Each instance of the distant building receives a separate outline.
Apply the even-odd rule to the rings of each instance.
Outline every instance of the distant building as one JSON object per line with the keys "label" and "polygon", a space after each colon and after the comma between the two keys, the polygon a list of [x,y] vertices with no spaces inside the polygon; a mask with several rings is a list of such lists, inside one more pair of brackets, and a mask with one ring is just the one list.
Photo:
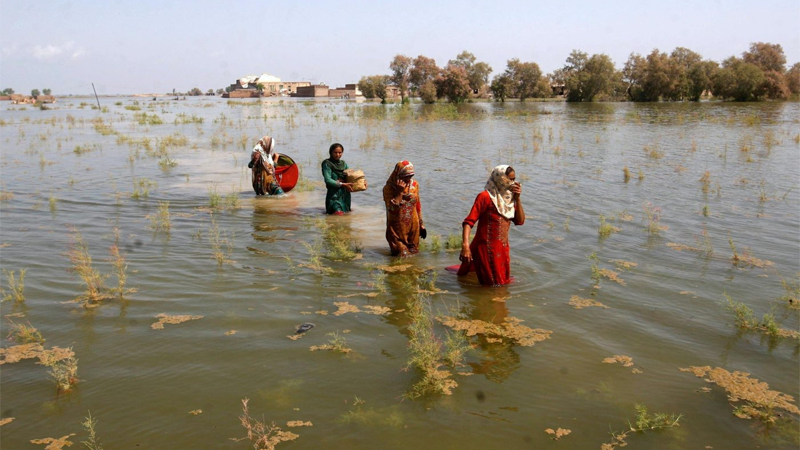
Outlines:
{"label": "distant building", "polygon": [[[265,96],[290,95],[296,93],[298,88],[312,85],[307,81],[283,81],[279,78],[267,73],[264,73],[259,76],[254,75],[250,75],[240,78],[228,88],[229,93],[223,94],[223,98],[243,98]],[[261,93],[258,92],[258,84],[263,85],[264,89]]]}
{"label": "distant building", "polygon": [[345,87],[340,87],[333,89],[329,89],[328,94],[329,97],[338,98],[350,98],[355,99],[363,96],[362,92],[358,88],[356,84],[346,84]]}
{"label": "distant building", "polygon": [[328,97],[330,90],[328,86],[323,84],[318,85],[314,85],[304,86],[298,87],[296,93],[292,96],[299,97]]}

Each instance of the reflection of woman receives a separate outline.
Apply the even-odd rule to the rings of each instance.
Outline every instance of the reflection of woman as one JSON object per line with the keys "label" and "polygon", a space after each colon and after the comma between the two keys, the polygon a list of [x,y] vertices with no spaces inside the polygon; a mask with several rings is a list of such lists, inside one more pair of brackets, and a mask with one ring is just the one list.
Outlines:
{"label": "reflection of woman", "polygon": [[418,253],[420,234],[425,232],[422,217],[418,183],[412,179],[414,175],[414,167],[408,160],[397,163],[394,170],[388,179],[383,190],[383,195],[387,212],[387,225],[386,238],[388,242],[393,256],[406,256]]}
{"label": "reflection of woman", "polygon": [[[526,221],[521,201],[521,185],[515,182],[516,176],[513,167],[501,165],[494,168],[483,192],[478,194],[470,213],[463,221],[462,246],[460,258],[462,263],[457,275],[463,276],[474,269],[481,284],[492,286],[508,284],[511,280],[508,235],[511,221],[516,225],[521,225]],[[473,242],[469,245],[469,235],[476,222],[478,226]]]}
{"label": "reflection of woman", "polygon": [[327,189],[326,202],[326,214],[344,215],[343,214],[351,211],[351,199],[352,185],[343,181],[346,179],[344,172],[348,167],[347,163],[341,159],[344,150],[342,145],[338,143],[333,143],[329,149],[329,158],[322,162],[322,174]]}
{"label": "reflection of woman", "polygon": [[275,166],[279,155],[272,150],[274,150],[275,142],[273,138],[269,136],[265,136],[261,138],[253,149],[251,155],[251,160],[247,167],[252,168],[252,181],[253,187],[257,195],[278,195],[285,194],[276,181],[275,176]]}

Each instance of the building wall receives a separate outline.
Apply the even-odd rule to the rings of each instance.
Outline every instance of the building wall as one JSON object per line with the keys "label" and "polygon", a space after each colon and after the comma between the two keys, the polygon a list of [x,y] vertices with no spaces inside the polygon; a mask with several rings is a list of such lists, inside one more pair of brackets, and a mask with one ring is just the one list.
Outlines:
{"label": "building wall", "polygon": [[258,91],[251,89],[237,89],[230,92],[223,94],[223,98],[255,98],[259,97]]}
{"label": "building wall", "polygon": [[302,86],[297,88],[295,97],[328,97],[329,93],[329,89],[328,86],[322,85],[312,85],[308,86]]}

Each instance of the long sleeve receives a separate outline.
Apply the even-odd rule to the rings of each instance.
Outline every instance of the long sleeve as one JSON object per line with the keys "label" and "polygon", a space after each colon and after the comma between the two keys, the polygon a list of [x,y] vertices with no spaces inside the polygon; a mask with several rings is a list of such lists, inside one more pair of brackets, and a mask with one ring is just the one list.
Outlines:
{"label": "long sleeve", "polygon": [[416,189],[417,194],[416,205],[415,205],[421,227],[424,223],[422,214],[421,201],[421,197],[419,194],[419,185],[415,180],[415,183],[417,190]]}
{"label": "long sleeve", "polygon": [[468,216],[464,220],[461,225],[466,224],[473,228],[483,212],[486,206],[486,200],[484,192],[479,193],[475,200],[471,210]]}
{"label": "long sleeve", "polygon": [[330,167],[323,160],[322,167],[322,173],[325,184],[328,189],[334,189],[339,187],[339,180],[333,177],[333,173]]}

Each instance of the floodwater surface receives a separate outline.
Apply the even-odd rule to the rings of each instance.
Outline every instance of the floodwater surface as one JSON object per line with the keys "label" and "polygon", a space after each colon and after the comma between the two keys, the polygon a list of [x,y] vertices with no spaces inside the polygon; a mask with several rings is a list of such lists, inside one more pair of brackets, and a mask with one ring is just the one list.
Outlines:
{"label": "floodwater surface", "polygon": [[[2,364],[0,419],[15,418],[0,428],[3,449],[41,448],[30,440],[68,436],[78,446],[90,436],[81,424],[90,411],[103,448],[252,448],[239,419],[245,397],[252,417],[300,436],[276,447],[342,449],[597,448],[636,424],[637,403],[652,413],[680,415],[679,426],[625,435],[631,449],[787,449],[799,446],[798,415],[780,408],[754,419],[740,418],[747,399],[729,398],[724,383],[710,383],[683,368],[707,366],[742,372],[797,400],[800,395],[797,294],[800,283],[800,105],[796,103],[602,104],[531,103],[386,106],[351,101],[278,99],[231,101],[212,97],[175,101],[125,97],[101,99],[102,110],[92,109],[88,99],[63,98],[49,110],[5,104],[1,110],[0,254],[4,271],[26,270],[23,296],[2,302],[4,349],[18,344],[5,338],[15,324],[31,324],[44,336],[44,349],[71,347],[78,362],[77,384],[61,392],[37,358]],[[497,288],[479,287],[473,277],[461,280],[443,268],[458,263],[458,251],[447,247],[495,165],[512,164],[522,185],[527,223],[509,231],[513,284]],[[422,374],[410,363],[410,306],[417,301],[429,302],[436,339],[446,340],[445,316],[503,326],[516,318],[543,337],[530,345],[502,336],[473,335],[461,366],[448,370],[457,384],[450,394],[408,398]],[[384,237],[385,213],[381,190],[396,161],[414,162],[428,238],[420,255],[403,260],[391,257]],[[282,198],[254,197],[246,167],[253,144],[264,134],[276,138],[276,151],[293,157],[303,173],[297,189]],[[332,142],[343,143],[346,163],[367,173],[370,189],[353,195],[353,213],[343,217],[325,217],[320,164]],[[110,249],[116,243],[127,264],[127,289],[86,308],[76,301],[86,291],[68,255],[79,232],[108,289],[118,287]],[[754,312],[750,324],[738,324],[725,296]],[[332,234],[358,250],[356,257],[336,255]],[[333,340],[332,332],[350,351],[308,351]],[[289,339],[303,322],[315,325],[298,339]],[[2,284],[8,295],[12,289],[4,272]]]}

